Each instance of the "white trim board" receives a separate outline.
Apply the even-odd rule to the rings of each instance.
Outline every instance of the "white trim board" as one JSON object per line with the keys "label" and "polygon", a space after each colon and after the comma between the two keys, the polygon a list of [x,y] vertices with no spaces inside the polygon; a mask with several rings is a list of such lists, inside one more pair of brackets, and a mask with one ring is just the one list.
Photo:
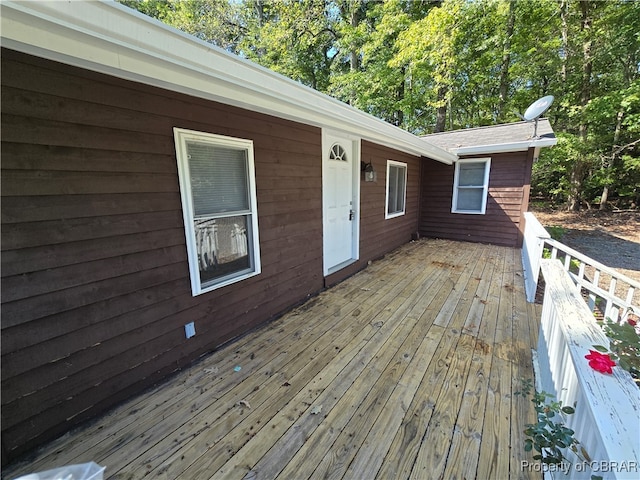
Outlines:
{"label": "white trim board", "polygon": [[544,138],[542,139],[535,139],[528,141],[487,145],[452,148],[451,151],[460,156],[463,155],[486,154],[527,151],[530,148],[537,148],[557,145],[557,138]]}

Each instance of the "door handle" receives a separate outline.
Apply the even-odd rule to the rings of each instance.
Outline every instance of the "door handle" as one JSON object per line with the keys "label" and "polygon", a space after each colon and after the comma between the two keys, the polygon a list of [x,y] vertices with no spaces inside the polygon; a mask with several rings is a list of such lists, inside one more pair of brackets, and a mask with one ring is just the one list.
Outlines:
{"label": "door handle", "polygon": [[351,208],[349,215],[349,221],[352,221],[354,217],[354,213],[355,213]]}

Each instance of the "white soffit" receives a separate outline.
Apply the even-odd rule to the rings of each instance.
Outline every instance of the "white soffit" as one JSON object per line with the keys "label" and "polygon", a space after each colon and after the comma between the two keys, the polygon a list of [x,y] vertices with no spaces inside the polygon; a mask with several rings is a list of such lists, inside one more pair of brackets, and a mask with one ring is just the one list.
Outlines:
{"label": "white soffit", "polygon": [[2,45],[8,48],[123,78],[319,127],[330,127],[413,155],[424,156],[448,164],[456,160],[457,156],[410,133],[301,84],[184,33],[114,2],[79,1],[61,2],[25,2],[3,1],[0,8]]}

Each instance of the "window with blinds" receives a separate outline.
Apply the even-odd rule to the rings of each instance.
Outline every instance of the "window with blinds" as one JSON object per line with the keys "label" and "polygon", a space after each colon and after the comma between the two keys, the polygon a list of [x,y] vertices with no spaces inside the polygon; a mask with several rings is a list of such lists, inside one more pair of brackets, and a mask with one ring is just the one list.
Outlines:
{"label": "window with blinds", "polygon": [[174,132],[187,243],[193,295],[197,295],[224,286],[260,273],[260,267],[253,153],[252,141],[175,128]]}
{"label": "window with blinds", "polygon": [[454,178],[454,186],[452,208],[452,213],[485,214],[487,198],[490,166],[490,158],[479,158],[477,159],[467,159],[459,160],[456,164]]}
{"label": "window with blinds", "polygon": [[406,190],[407,168],[407,164],[390,160],[387,161],[386,190],[386,203],[385,218],[391,218],[403,215],[405,214]]}

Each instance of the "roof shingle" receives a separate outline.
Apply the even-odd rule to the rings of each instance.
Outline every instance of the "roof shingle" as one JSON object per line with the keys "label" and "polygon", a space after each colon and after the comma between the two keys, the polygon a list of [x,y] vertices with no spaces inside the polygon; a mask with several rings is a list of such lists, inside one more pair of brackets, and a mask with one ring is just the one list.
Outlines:
{"label": "roof shingle", "polygon": [[510,151],[525,150],[532,147],[549,146],[557,142],[555,135],[548,119],[539,119],[537,130],[537,137],[534,138],[534,122],[521,122],[457,130],[426,135],[421,137],[430,143],[453,153],[464,154],[465,150],[481,148],[488,153],[495,145],[495,151]]}

